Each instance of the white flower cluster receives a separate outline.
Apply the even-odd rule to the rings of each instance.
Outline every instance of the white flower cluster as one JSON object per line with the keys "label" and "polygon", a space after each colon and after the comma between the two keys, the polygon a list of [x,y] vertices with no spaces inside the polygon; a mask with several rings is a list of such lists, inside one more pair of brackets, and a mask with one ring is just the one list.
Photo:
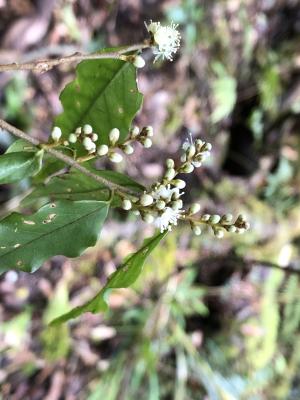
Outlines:
{"label": "white flower cluster", "polygon": [[82,127],[77,127],[74,133],[69,134],[68,139],[60,143],[62,133],[60,127],[54,127],[51,134],[52,139],[57,145],[62,144],[66,146],[79,142],[90,155],[94,156],[98,155],[99,157],[107,155],[110,160],[115,163],[118,163],[122,161],[123,157],[118,150],[120,150],[129,155],[133,153],[134,149],[131,143],[134,140],[139,142],[146,148],[150,148],[152,145],[151,137],[153,136],[153,130],[152,126],[146,126],[141,130],[136,126],[132,127],[129,133],[129,137],[121,144],[117,143],[120,137],[120,130],[117,128],[113,128],[109,133],[109,145],[102,144],[97,147],[98,134],[94,132],[92,126],[87,124]]}
{"label": "white flower cluster", "polygon": [[150,24],[146,25],[147,30],[151,36],[153,47],[153,52],[155,56],[154,62],[161,58],[166,59],[173,61],[173,54],[175,54],[180,46],[180,41],[181,37],[179,32],[177,29],[178,25],[174,24],[173,22],[168,26],[163,26],[158,22],[154,22],[150,21]]}
{"label": "white flower cluster", "polygon": [[[161,182],[155,184],[139,198],[135,205],[135,212],[141,215],[146,222],[152,223],[162,231],[171,230],[173,226],[177,224],[178,219],[184,218],[185,211],[183,208],[183,203],[180,197],[185,193],[181,191],[186,185],[185,181],[181,179],[176,179],[177,173],[189,173],[193,171],[195,167],[199,167],[201,163],[208,155],[211,148],[210,144],[197,139],[195,143],[191,140],[183,145],[184,154],[181,158],[182,164],[176,169],[174,159],[166,159],[166,170]],[[123,202],[123,208],[127,210],[132,209],[132,203],[126,199]],[[195,205],[193,209],[195,213]]]}

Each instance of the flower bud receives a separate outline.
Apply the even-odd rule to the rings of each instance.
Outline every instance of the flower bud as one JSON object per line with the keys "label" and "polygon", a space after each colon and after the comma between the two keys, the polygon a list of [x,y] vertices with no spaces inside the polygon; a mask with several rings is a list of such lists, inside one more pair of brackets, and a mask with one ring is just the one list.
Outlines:
{"label": "flower bud", "polygon": [[95,142],[98,140],[98,134],[94,133],[93,133],[91,137],[92,141]]}
{"label": "flower bud", "polygon": [[76,143],[77,141],[77,135],[75,133],[71,133],[68,138],[69,142],[72,143]]}
{"label": "flower bud", "polygon": [[205,143],[202,150],[204,153],[205,151],[210,152],[212,150],[212,146],[211,143]]}
{"label": "flower bud", "polygon": [[160,201],[157,201],[155,205],[158,210],[163,210],[165,208],[166,204],[163,200],[158,200]]}
{"label": "flower bud", "polygon": [[193,233],[197,236],[201,235],[202,231],[200,227],[198,226],[193,226],[192,229]]}
{"label": "flower bud", "polygon": [[130,145],[128,144],[124,146],[123,150],[125,154],[130,155],[134,152],[134,148]]}
{"label": "flower bud", "polygon": [[205,222],[209,221],[210,217],[211,217],[210,214],[203,214],[201,217],[201,221]]}
{"label": "flower bud", "polygon": [[82,132],[82,128],[81,127],[77,127],[75,131],[76,136],[77,135],[80,135]]}
{"label": "flower bud", "polygon": [[85,137],[83,140],[83,145],[85,148],[85,149],[89,151],[90,150],[93,148],[94,148],[95,144],[93,142],[89,137]]}
{"label": "flower bud", "polygon": [[140,198],[140,202],[142,206],[146,207],[152,204],[153,202],[153,197],[150,195],[146,193],[144,193]]}
{"label": "flower bud", "polygon": [[233,225],[232,225],[228,227],[227,230],[227,231],[231,233],[235,233],[237,230],[237,228]]}
{"label": "flower bud", "polygon": [[249,222],[245,222],[244,227],[245,230],[249,230],[250,228],[250,223]]}
{"label": "flower bud", "polygon": [[183,207],[183,203],[181,199],[180,199],[173,201],[171,204],[172,209],[175,211],[181,209]]}
{"label": "flower bud", "polygon": [[180,158],[180,159],[182,163],[186,162],[187,159],[186,154],[183,154]]}
{"label": "flower bud", "polygon": [[194,205],[193,203],[189,209],[189,214],[192,215],[198,213],[200,211],[201,207],[199,203],[194,203]]}
{"label": "flower bud", "polygon": [[176,172],[175,169],[171,168],[167,170],[164,176],[166,180],[167,179],[169,181],[170,181],[176,176]]}
{"label": "flower bud", "polygon": [[138,56],[135,56],[132,62],[135,67],[138,68],[143,68],[145,65],[145,61],[141,56],[137,55]]}
{"label": "flower bud", "polygon": [[91,146],[88,150],[89,153],[95,153],[96,151],[96,146],[94,142],[92,146],[91,144]]}
{"label": "flower bud", "polygon": [[56,126],[55,126],[52,131],[51,134],[52,139],[56,142],[61,138],[62,134],[62,132],[60,128]]}
{"label": "flower bud", "polygon": [[120,136],[120,132],[118,128],[114,128],[110,131],[109,135],[109,139],[112,144],[115,144],[118,140]]}
{"label": "flower bud", "polygon": [[69,144],[69,143],[66,139],[63,143],[64,146],[68,146]]}
{"label": "flower bud", "polygon": [[153,132],[153,127],[151,126],[147,126],[143,128],[143,132],[144,131],[146,136],[149,137],[153,137],[154,131]]}
{"label": "flower bud", "polygon": [[173,159],[167,159],[166,162],[166,167],[169,169],[174,168],[175,164]]}
{"label": "flower bud", "polygon": [[211,217],[210,215],[209,222],[212,224],[217,224],[219,223],[221,219],[220,215],[212,215]]}
{"label": "flower bud", "polygon": [[224,215],[223,215],[221,219],[221,222],[224,223],[230,223],[233,219],[233,215],[229,213]]}
{"label": "flower bud", "polygon": [[186,182],[180,179],[176,179],[171,182],[175,187],[176,187],[180,189],[181,189],[185,188],[186,184]]}
{"label": "flower bud", "polygon": [[197,168],[201,167],[202,163],[198,161],[193,161],[193,164],[195,168]]}
{"label": "flower bud", "polygon": [[109,150],[109,147],[106,145],[100,145],[98,148],[97,152],[99,156],[103,156],[107,154]]}
{"label": "flower bud", "polygon": [[132,204],[130,200],[128,199],[124,199],[122,202],[122,208],[125,210],[130,210],[132,208]]}
{"label": "flower bud", "polygon": [[193,172],[194,168],[194,167],[191,163],[187,163],[183,168],[183,172],[185,173],[189,173]]}
{"label": "flower bud", "polygon": [[139,135],[140,131],[138,126],[133,126],[130,131],[130,136],[131,138],[135,138]]}
{"label": "flower bud", "polygon": [[195,145],[192,144],[192,146],[191,144],[187,150],[186,155],[187,153],[187,158],[190,159],[195,155],[196,151]]}
{"label": "flower bud", "polygon": [[140,211],[138,210],[133,210],[133,214],[137,216],[141,215],[140,214]]}
{"label": "flower bud", "polygon": [[203,142],[201,139],[196,139],[195,143],[196,149],[197,154],[199,152],[200,152],[201,149],[204,143]]}
{"label": "flower bud", "polygon": [[145,148],[150,148],[152,145],[152,140],[150,138],[147,138],[143,139],[142,143]]}
{"label": "flower bud", "polygon": [[215,229],[214,233],[217,238],[220,239],[224,237],[224,231],[221,229]]}
{"label": "flower bud", "polygon": [[115,163],[119,163],[123,160],[123,156],[120,154],[116,152],[111,152],[109,155],[109,157],[110,161]]}
{"label": "flower bud", "polygon": [[144,213],[146,214],[143,214],[142,218],[145,222],[149,223],[153,223],[154,219],[154,216],[148,213]]}
{"label": "flower bud", "polygon": [[86,123],[83,127],[83,130],[84,134],[91,134],[93,131],[93,129],[91,125],[87,124]]}

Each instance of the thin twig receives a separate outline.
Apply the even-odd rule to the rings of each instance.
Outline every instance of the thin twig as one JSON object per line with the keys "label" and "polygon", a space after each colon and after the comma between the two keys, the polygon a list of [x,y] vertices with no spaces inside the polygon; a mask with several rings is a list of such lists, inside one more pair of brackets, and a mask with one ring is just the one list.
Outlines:
{"label": "thin twig", "polygon": [[37,139],[30,136],[26,133],[17,128],[12,125],[1,119],[0,120],[0,128],[1,128],[22,139],[36,146],[44,149],[48,153],[54,157],[62,161],[66,164],[81,172],[85,175],[104,185],[111,190],[114,190],[116,193],[129,195],[136,196],[136,193],[130,190],[111,182],[104,178],[95,174],[80,164],[75,160],[68,156],[54,149],[46,147],[48,146],[43,147],[43,143],[39,142]]}
{"label": "thin twig", "polygon": [[122,59],[122,55],[126,54],[126,53],[135,51],[142,50],[149,47],[149,42],[145,41],[144,43],[127,46],[118,51],[110,52],[105,52],[101,51],[88,54],[83,54],[79,52],[75,53],[71,55],[54,59],[37,60],[32,62],[20,63],[4,64],[0,65],[0,72],[3,72],[19,70],[30,70],[39,73],[43,73],[48,71],[54,67],[63,64],[82,61],[85,60],[108,59]]}

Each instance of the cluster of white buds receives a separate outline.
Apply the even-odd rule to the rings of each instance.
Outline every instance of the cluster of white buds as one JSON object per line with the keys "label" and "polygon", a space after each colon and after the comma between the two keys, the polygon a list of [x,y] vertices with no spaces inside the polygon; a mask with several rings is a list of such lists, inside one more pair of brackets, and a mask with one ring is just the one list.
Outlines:
{"label": "cluster of white buds", "polygon": [[[197,218],[193,217],[201,210],[200,204],[196,203],[192,204],[187,210],[183,209],[183,203],[181,196],[185,193],[181,190],[187,185],[184,180],[176,178],[178,173],[191,173],[195,168],[200,167],[209,154],[212,148],[211,144],[198,139],[194,142],[191,138],[183,144],[184,153],[181,158],[181,164],[177,168],[173,159],[166,159],[166,170],[161,180],[153,185],[138,198],[134,200],[124,199],[122,203],[122,208],[127,211],[132,209],[136,215],[140,215],[145,222],[152,223],[163,232],[166,230],[172,230],[172,226],[176,225],[179,219],[188,221],[192,230],[196,235],[200,235],[202,231],[200,225],[204,224],[210,226],[217,238],[222,238],[225,231],[232,233],[242,233],[249,229],[249,225],[244,216],[239,215],[234,223],[232,214],[216,215],[204,214]],[[131,131],[131,138],[136,138],[141,134],[138,128],[134,127]],[[145,136],[146,137],[147,128],[143,128]],[[150,128],[150,136],[152,134]]]}
{"label": "cluster of white buds", "polygon": [[154,22],[150,21],[150,24],[146,24],[146,27],[150,35],[151,39],[151,44],[153,47],[153,52],[155,56],[154,62],[161,58],[166,59],[173,61],[173,54],[175,54],[180,46],[180,41],[181,37],[179,32],[177,29],[178,25],[174,24],[173,22],[167,26],[163,26],[158,22]]}
{"label": "cluster of white buds", "polygon": [[199,225],[204,224],[210,226],[214,234],[218,238],[222,238],[225,231],[232,233],[242,234],[243,233],[250,228],[250,224],[242,214],[238,216],[235,222],[232,214],[224,214],[223,216],[216,214],[203,214],[197,219],[193,218],[192,216],[200,211],[200,206],[197,202],[188,209],[186,215],[186,219],[189,220],[191,228],[196,235],[200,235],[202,231]]}
{"label": "cluster of white buds", "polygon": [[210,154],[211,148],[212,150],[212,145],[199,139],[196,139],[195,142],[193,141],[191,135],[190,138],[185,141],[182,147],[184,152],[181,158],[181,162],[183,163],[178,171],[184,173],[189,173],[193,172],[194,168],[200,167],[205,160]]}
{"label": "cluster of white buds", "polygon": [[[117,163],[122,162],[123,157],[120,151],[124,152],[124,154],[129,155],[133,154],[134,150],[132,143],[134,141],[141,143],[146,148],[150,148],[152,145],[151,137],[153,136],[153,130],[152,126],[146,126],[141,129],[135,125],[131,128],[127,138],[123,143],[118,143],[120,136],[120,130],[116,128],[111,129],[108,136],[109,142],[108,144],[102,144],[97,147],[96,143],[98,140],[98,134],[94,132],[92,126],[87,124],[82,127],[77,127],[74,133],[69,133],[68,140],[60,141],[62,134],[60,127],[54,127],[52,131],[51,136],[56,145],[62,144],[68,146],[78,143],[81,143],[90,156],[107,156],[112,162]],[[84,156],[83,159],[87,159]]]}
{"label": "cluster of white buds", "polygon": [[130,132],[129,137],[131,140],[135,140],[139,142],[146,148],[150,148],[152,145],[152,141],[151,137],[152,137],[154,133],[153,128],[152,126],[148,126],[144,127],[140,130],[137,126],[133,126]]}

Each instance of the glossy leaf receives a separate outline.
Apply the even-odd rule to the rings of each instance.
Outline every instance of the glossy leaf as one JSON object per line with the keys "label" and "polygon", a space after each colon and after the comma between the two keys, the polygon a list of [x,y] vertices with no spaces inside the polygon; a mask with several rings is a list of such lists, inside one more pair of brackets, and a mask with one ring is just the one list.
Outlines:
{"label": "glossy leaf", "polygon": [[41,168],[43,154],[43,150],[36,152],[10,152],[0,156],[0,184],[13,183],[34,175],[38,173]]}
{"label": "glossy leaf", "polygon": [[145,260],[164,237],[166,236],[167,232],[163,232],[145,240],[142,247],[135,253],[128,257],[126,261],[109,277],[105,286],[90,300],[81,306],[75,308],[52,321],[50,325],[56,325],[77,317],[86,312],[96,313],[107,309],[107,297],[112,289],[121,288],[126,288],[132,285],[137,279],[142,271]]}
{"label": "glossy leaf", "polygon": [[138,92],[136,80],[136,68],[131,64],[120,60],[106,59],[101,60],[90,60],[81,62],[77,67],[76,72],[76,79],[66,86],[60,96],[64,111],[55,119],[55,125],[61,128],[64,136],[66,137],[78,127],[87,124],[91,124],[95,132],[99,134],[98,144],[108,142],[108,134],[111,129],[117,127],[121,133],[120,140],[124,139],[127,134],[131,124],[132,120],[141,106],[142,102],[142,94]]}
{"label": "glossy leaf", "polygon": [[[41,184],[28,196],[23,200],[23,205],[29,205],[34,199],[45,197],[54,200],[58,199],[81,200],[87,199],[94,200],[107,200],[110,196],[110,192],[108,188],[100,183],[76,170],[74,170],[61,176],[53,177],[48,184]],[[106,179],[111,182],[128,189],[134,192],[139,193],[143,191],[144,187],[127,176],[117,172],[105,170],[101,170],[89,169],[94,173]],[[112,203],[112,205],[118,205],[117,197]]]}
{"label": "glossy leaf", "polygon": [[35,214],[29,215],[24,215],[17,213],[13,213],[7,217],[0,221],[0,274],[11,269],[15,269],[28,272],[32,272],[38,269],[44,261],[55,255],[63,255],[69,257],[78,257],[86,248],[95,244],[97,240],[104,221],[107,215],[109,204],[108,202],[91,201],[82,201],[74,202],[63,200],[57,202],[48,204],[39,209]]}

